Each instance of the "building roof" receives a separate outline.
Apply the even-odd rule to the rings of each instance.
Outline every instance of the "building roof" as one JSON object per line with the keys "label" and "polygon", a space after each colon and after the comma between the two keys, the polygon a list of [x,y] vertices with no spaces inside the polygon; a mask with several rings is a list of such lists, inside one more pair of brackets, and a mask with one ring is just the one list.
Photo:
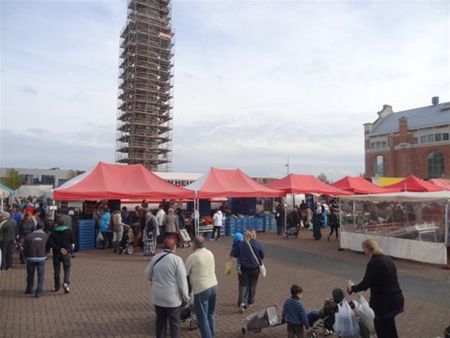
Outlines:
{"label": "building roof", "polygon": [[397,132],[399,128],[399,124],[398,120],[403,117],[407,118],[408,124],[408,129],[419,129],[423,128],[450,124],[450,102],[443,103],[419,108],[418,108],[397,112],[389,115],[374,124],[374,127],[371,134],[384,134]]}

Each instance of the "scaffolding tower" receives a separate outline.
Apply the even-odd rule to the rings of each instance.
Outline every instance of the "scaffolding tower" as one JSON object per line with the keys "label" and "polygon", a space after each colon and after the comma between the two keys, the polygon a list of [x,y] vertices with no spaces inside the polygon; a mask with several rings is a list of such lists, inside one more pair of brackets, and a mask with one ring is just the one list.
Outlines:
{"label": "scaffolding tower", "polygon": [[150,170],[169,171],[171,162],[172,118],[172,84],[173,33],[171,27],[171,5],[170,0],[129,0],[127,22],[121,34],[121,47],[119,79],[118,108],[116,142],[116,162],[131,164],[141,163]]}

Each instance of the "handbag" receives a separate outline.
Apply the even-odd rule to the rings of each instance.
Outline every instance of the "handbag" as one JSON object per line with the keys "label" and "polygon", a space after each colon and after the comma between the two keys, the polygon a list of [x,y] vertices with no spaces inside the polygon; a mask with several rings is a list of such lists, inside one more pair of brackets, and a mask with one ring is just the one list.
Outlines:
{"label": "handbag", "polygon": [[266,267],[264,265],[257,257],[250,242],[247,242],[248,245],[253,256],[259,267],[259,274],[264,278],[266,277],[267,273]]}

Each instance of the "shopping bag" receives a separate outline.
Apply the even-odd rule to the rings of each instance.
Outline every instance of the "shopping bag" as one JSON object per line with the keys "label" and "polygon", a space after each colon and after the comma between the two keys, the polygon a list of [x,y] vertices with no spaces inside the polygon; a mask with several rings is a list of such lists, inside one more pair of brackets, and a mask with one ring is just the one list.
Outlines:
{"label": "shopping bag", "polygon": [[335,315],[335,322],[333,328],[337,335],[341,337],[348,337],[355,336],[359,334],[359,328],[358,321],[351,308],[347,301],[344,299],[341,304],[338,304],[338,311]]}
{"label": "shopping bag", "polygon": [[225,263],[225,274],[226,276],[230,275],[234,267],[234,263],[233,259],[229,258],[231,259],[228,259]]}
{"label": "shopping bag", "polygon": [[102,232],[99,232],[97,237],[97,241],[101,242],[102,240],[103,242],[104,238],[102,234]]}
{"label": "shopping bag", "polygon": [[367,301],[364,297],[363,295],[359,294],[357,296],[359,305],[358,303],[357,311],[359,312],[359,316],[364,324],[368,329],[370,332],[370,334],[375,334],[374,321],[374,316],[375,318],[374,312],[370,307]]}

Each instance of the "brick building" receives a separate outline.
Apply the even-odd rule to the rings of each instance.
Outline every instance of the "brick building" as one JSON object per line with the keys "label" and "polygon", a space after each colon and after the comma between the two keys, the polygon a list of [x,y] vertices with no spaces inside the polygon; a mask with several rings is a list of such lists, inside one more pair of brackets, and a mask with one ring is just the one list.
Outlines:
{"label": "brick building", "polygon": [[450,177],[450,102],[440,103],[438,97],[433,97],[431,106],[407,110],[394,113],[391,106],[385,104],[378,114],[378,118],[372,123],[364,123],[365,139],[365,176],[370,177],[384,176],[389,177],[404,177],[412,175],[422,178]]}

